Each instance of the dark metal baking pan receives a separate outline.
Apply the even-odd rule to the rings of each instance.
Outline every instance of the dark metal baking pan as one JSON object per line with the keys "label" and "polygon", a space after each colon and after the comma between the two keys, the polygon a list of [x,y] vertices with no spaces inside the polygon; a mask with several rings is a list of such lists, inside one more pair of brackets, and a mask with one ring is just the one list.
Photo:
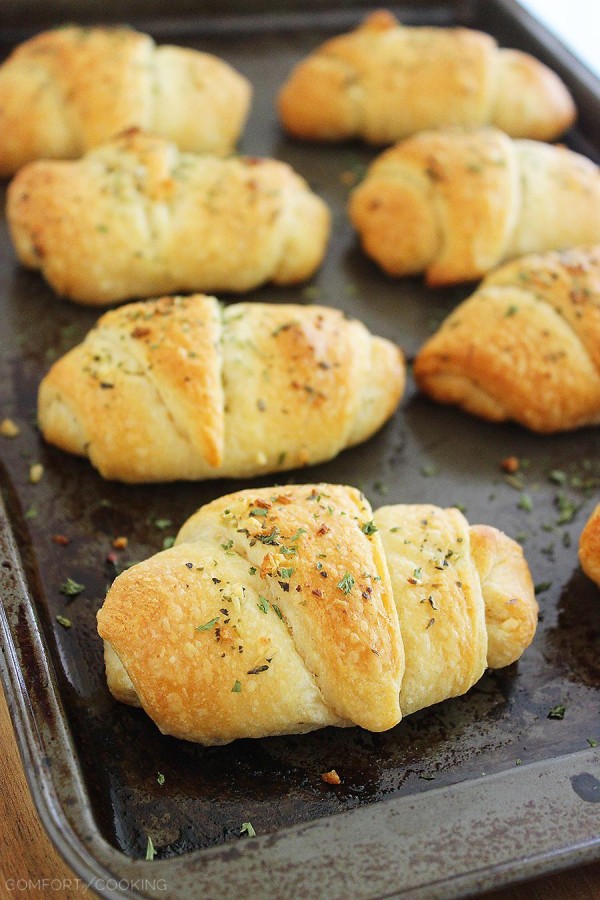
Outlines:
{"label": "dark metal baking pan", "polygon": [[[115,570],[157,551],[199,505],[246,483],[227,481],[130,487],[104,482],[88,464],[43,444],[35,426],[37,384],[53,359],[83,337],[99,313],[57,299],[36,274],[18,268],[3,222],[0,226],[0,301],[2,305],[0,411],[21,426],[17,439],[0,439],[2,498],[0,553],[2,674],[34,799],[50,835],[80,878],[105,895],[226,897],[244,891],[248,896],[279,897],[295,892],[305,897],[459,896],[600,857],[599,801],[600,604],[597,590],[578,569],[576,544],[600,483],[599,434],[597,428],[551,437],[534,436],[515,426],[494,426],[429,402],[411,387],[396,417],[371,441],[318,468],[290,473],[291,480],[347,482],[362,487],[375,506],[398,501],[465,505],[470,521],[492,523],[522,541],[539,591],[541,623],[534,643],[518,664],[486,676],[465,696],[418,713],[385,734],[329,729],[307,735],[248,741],[207,749],[161,736],[143,712],[115,703],[107,692],[94,617]],[[293,64],[326,37],[358,21],[365,8],[332,3],[326,10],[308,0],[274,11],[264,4],[235,13],[225,3],[218,14],[173,7],[168,18],[143,23],[153,34],[223,55],[250,77],[256,89],[253,110],[241,150],[286,159],[327,199],[334,212],[334,234],[325,265],[311,284],[294,290],[263,289],[251,295],[258,300],[327,303],[362,319],[375,332],[398,340],[410,358],[442,318],[473,286],[431,291],[418,279],[388,280],[360,252],[344,211],[350,180],[375,154],[359,145],[319,146],[291,142],[279,131],[273,110],[273,95]],[[566,137],[568,144],[599,158],[600,84],[514,2],[488,1],[396,7],[405,23],[464,23],[495,33],[503,44],[533,50],[562,73],[583,112],[578,125]],[[26,2],[10,5],[12,20],[0,35],[3,51],[30,20]],[[499,464],[509,454],[523,461],[517,476],[507,480]],[[59,590],[68,577],[86,586],[71,600]],[[71,9],[70,19],[97,16],[100,4]],[[337,788],[323,783],[320,774],[335,767],[343,781]],[[37,461],[45,467],[41,483],[29,484],[29,465]],[[137,25],[140,8],[122,3],[119,15]],[[126,551],[113,551],[112,539],[123,534],[130,540]],[[153,862],[144,860],[149,835],[158,853]],[[241,824],[250,821],[258,836],[240,836]],[[547,718],[555,706],[565,706],[564,719]],[[73,627],[62,628],[55,616],[67,616]],[[53,541],[54,534],[68,537],[66,547]]]}

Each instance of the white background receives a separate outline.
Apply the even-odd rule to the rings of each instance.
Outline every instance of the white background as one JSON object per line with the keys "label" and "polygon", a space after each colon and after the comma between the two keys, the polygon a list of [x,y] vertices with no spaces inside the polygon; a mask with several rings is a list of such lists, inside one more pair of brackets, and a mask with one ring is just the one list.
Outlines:
{"label": "white background", "polygon": [[546,27],[561,39],[563,43],[591,69],[600,78],[600,0],[519,0],[522,6],[526,8],[542,21]]}

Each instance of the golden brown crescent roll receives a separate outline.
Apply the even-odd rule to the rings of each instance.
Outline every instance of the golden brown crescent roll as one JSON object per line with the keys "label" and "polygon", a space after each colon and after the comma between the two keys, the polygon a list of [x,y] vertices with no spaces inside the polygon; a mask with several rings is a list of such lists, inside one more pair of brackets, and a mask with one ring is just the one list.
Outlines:
{"label": "golden brown crescent roll", "polygon": [[419,352],[414,363],[414,375],[419,387],[435,400],[460,406],[467,411],[492,421],[513,420],[536,432],[549,433],[600,423],[600,247],[526,256],[503,266],[487,276],[473,295],[457,307]]}
{"label": "golden brown crescent roll", "polygon": [[201,290],[247,291],[271,280],[281,285],[299,282],[313,274],[324,254],[331,224],[327,206],[288,165],[276,160],[238,157],[225,159],[180,153],[175,145],[159,137],[132,130],[74,162],[40,160],[22,168],[8,187],[7,216],[18,257],[24,265],[40,270],[56,292],[83,304],[102,305],[134,297]]}
{"label": "golden brown crescent roll", "polygon": [[595,508],[588,520],[581,534],[579,545],[579,557],[581,565],[585,573],[600,587],[600,503]]}
{"label": "golden brown crescent roll", "polygon": [[400,276],[425,272],[429,285],[439,285],[479,278],[501,262],[526,253],[565,248],[600,241],[600,170],[592,161],[568,149],[526,140],[514,141],[495,128],[466,131],[432,131],[419,134],[384,152],[372,163],[363,182],[351,194],[349,212],[364,249],[389,275]]}
{"label": "golden brown crescent roll", "polygon": [[250,83],[225,62],[211,55],[176,46],[157,46],[149,36],[127,28],[85,28],[69,26],[40,34],[19,46],[0,67],[0,177],[11,175],[27,162],[41,158],[69,159],[78,157],[91,148],[134,126],[164,135],[185,151],[227,153],[235,146],[247,116],[251,94]]}
{"label": "golden brown crescent roll", "polygon": [[329,141],[359,137],[373,144],[393,143],[419,131],[438,127],[495,125],[513,137],[553,140],[575,120],[575,106],[567,89],[559,77],[531,55],[514,50],[500,49],[490,35],[463,28],[404,27],[386,10],[370,14],[358,29],[328,41],[295,68],[278,97],[279,116],[288,133],[304,139]]}
{"label": "golden brown crescent roll", "polygon": [[104,640],[108,686],[117,700],[143,707],[162,732],[207,744],[225,743],[237,738],[306,732],[327,725],[357,725],[375,732],[393,727],[403,715],[468,691],[488,666],[504,666],[518,658],[534,637],[538,609],[528,568],[519,545],[494,529],[482,526],[471,528],[458,510],[425,505],[384,507],[374,514],[367,500],[356,489],[342,485],[318,484],[246,490],[220,498],[203,507],[184,524],[173,547],[129,569],[115,580],[98,615],[98,632]]}
{"label": "golden brown crescent roll", "polygon": [[249,476],[319,463],[370,437],[393,413],[404,390],[405,372],[402,351],[387,340],[372,336],[360,321],[346,319],[341,311],[318,306],[242,303],[221,307],[215,298],[195,295],[130,304],[105,314],[84,341],[55,363],[40,385],[38,419],[44,438],[65,450],[87,456],[104,477],[130,482]]}

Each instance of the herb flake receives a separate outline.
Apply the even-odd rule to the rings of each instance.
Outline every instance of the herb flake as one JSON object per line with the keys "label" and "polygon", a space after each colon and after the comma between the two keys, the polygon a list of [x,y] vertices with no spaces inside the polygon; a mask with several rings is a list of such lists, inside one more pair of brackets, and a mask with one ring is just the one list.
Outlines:
{"label": "herb flake", "polygon": [[337,586],[343,593],[347,595],[352,589],[355,583],[354,577],[350,572],[346,572],[343,578],[338,582]]}
{"label": "herb flake", "polygon": [[59,588],[60,593],[68,597],[76,597],[85,590],[85,585],[80,583],[69,577],[68,577]]}
{"label": "herb flake", "polygon": [[214,618],[199,626],[197,626],[195,630],[199,632],[203,632],[211,630],[216,624],[220,619],[219,615]]}

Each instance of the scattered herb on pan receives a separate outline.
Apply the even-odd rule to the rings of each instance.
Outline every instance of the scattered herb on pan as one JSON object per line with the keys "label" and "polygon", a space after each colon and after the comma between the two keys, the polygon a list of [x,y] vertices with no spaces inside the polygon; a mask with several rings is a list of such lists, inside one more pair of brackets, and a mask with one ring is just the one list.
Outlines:
{"label": "scattered herb on pan", "polygon": [[25,519],[27,520],[31,520],[36,518],[38,514],[37,508],[36,507],[32,505],[26,510],[25,515]]}
{"label": "scattered herb on pan", "polygon": [[597,740],[593,738],[586,738],[587,743],[588,743],[591,748],[594,748],[598,746],[598,740]]}
{"label": "scattered herb on pan", "polygon": [[543,582],[537,583],[534,587],[534,591],[536,595],[544,592],[548,590],[552,587],[552,582],[545,581],[547,582]]}
{"label": "scattered herb on pan", "polygon": [[172,525],[172,521],[167,518],[155,518],[152,524],[160,530],[164,530],[168,528]]}
{"label": "scattered herb on pan", "polygon": [[68,577],[59,588],[60,593],[68,597],[76,597],[85,590],[85,585],[80,583],[69,577]]}
{"label": "scattered herb on pan", "polygon": [[548,473],[548,479],[555,484],[560,485],[565,484],[567,476],[565,472],[560,470],[553,470]]}
{"label": "scattered herb on pan", "polygon": [[434,476],[438,474],[438,470],[436,466],[431,464],[423,465],[420,469],[420,474],[424,477],[430,477]]}
{"label": "scattered herb on pan", "polygon": [[374,482],[373,487],[376,492],[383,496],[387,495],[388,491],[388,488],[383,481],[378,480]]}
{"label": "scattered herb on pan", "polygon": [[557,525],[570,523],[574,519],[575,515],[579,508],[579,505],[569,498],[561,491],[556,494],[555,503],[559,512],[559,516],[557,520]]}
{"label": "scattered herb on pan", "polygon": [[167,536],[163,539],[162,546],[164,550],[169,549],[174,546],[175,541],[175,537],[173,536]]}
{"label": "scattered herb on pan", "polygon": [[320,298],[322,294],[321,290],[318,286],[314,285],[310,285],[303,288],[301,292],[303,298],[310,301],[314,301]]}
{"label": "scattered herb on pan", "polygon": [[430,781],[435,780],[436,776],[433,774],[425,773],[421,773],[419,776],[420,779]]}
{"label": "scattered herb on pan", "polygon": [[72,624],[71,620],[66,617],[59,614],[60,615],[56,615],[56,621],[63,627],[67,629],[71,628]]}
{"label": "scattered herb on pan", "polygon": [[521,495],[517,504],[517,507],[527,512],[531,512],[533,509],[533,502],[531,496],[525,492],[521,494]]}
{"label": "scattered herb on pan", "polygon": [[240,831],[240,835],[245,834],[249,837],[253,837],[257,834],[251,822],[243,822]]}
{"label": "scattered herb on pan", "polygon": [[157,775],[157,782],[160,786],[164,785],[165,781],[165,777],[164,774],[159,772]]}
{"label": "scattered herb on pan", "polygon": [[156,855],[156,851],[152,840],[149,835],[147,838],[147,843],[145,859],[148,861],[152,861]]}
{"label": "scattered herb on pan", "polygon": [[549,710],[547,718],[560,720],[564,719],[566,710],[566,706],[563,704],[557,704]]}

